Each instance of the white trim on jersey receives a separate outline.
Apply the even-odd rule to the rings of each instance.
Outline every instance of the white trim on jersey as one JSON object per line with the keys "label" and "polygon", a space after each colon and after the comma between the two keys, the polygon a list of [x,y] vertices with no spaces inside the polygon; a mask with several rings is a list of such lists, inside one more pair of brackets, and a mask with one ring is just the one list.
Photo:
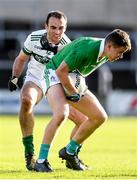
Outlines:
{"label": "white trim on jersey", "polygon": [[[51,59],[54,55],[54,53],[53,52],[42,49],[41,42],[40,44],[40,39],[45,32],[46,34],[46,30],[39,30],[31,33],[26,39],[24,43],[24,45],[23,49],[24,53],[30,56],[30,60],[28,64],[28,69],[27,69],[25,82],[27,81],[31,81],[33,82],[43,90],[44,93],[46,88],[44,77],[44,64]],[[64,45],[70,43],[71,41],[66,35],[65,33],[63,36],[63,37],[60,42],[59,45]]]}

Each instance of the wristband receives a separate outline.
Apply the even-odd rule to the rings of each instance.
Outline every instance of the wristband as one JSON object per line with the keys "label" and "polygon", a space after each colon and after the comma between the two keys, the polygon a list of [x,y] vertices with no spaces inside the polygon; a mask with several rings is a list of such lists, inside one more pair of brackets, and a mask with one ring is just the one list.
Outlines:
{"label": "wristband", "polygon": [[17,85],[18,79],[16,76],[14,76],[11,78],[11,82],[15,84],[16,85]]}
{"label": "wristband", "polygon": [[66,96],[67,99],[74,102],[78,102],[79,101],[81,97],[79,93],[74,94],[69,96]]}

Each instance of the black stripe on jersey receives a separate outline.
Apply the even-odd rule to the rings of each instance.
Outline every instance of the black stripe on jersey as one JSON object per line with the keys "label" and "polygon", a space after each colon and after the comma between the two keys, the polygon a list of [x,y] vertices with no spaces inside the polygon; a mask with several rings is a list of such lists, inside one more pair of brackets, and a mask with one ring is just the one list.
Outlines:
{"label": "black stripe on jersey", "polygon": [[31,38],[31,41],[39,41],[40,38]]}
{"label": "black stripe on jersey", "polygon": [[39,39],[40,39],[42,35],[31,35],[31,41],[39,41]]}
{"label": "black stripe on jersey", "polygon": [[68,43],[63,37],[60,42],[62,45],[67,44]]}
{"label": "black stripe on jersey", "polygon": [[37,37],[35,38],[40,37],[43,35],[31,35],[31,37]]}
{"label": "black stripe on jersey", "polygon": [[27,55],[31,55],[32,53],[25,47],[22,48],[22,49],[25,54]]}
{"label": "black stripe on jersey", "polygon": [[65,43],[61,41],[60,42],[61,45],[65,45]]}

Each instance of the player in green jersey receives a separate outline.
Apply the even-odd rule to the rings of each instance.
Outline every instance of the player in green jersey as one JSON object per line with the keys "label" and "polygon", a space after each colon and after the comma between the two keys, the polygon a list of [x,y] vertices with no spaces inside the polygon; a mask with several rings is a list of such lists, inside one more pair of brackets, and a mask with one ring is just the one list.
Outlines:
{"label": "player in green jersey", "polygon": [[[67,37],[65,33],[67,25],[67,18],[63,12],[56,10],[58,11],[52,11],[48,13],[45,23],[45,28],[41,30],[35,31],[28,35],[24,43],[24,45],[19,54],[15,59],[12,70],[12,78],[10,78],[8,85],[10,91],[13,91],[17,89],[17,83],[19,78],[27,64],[27,69],[25,79],[23,86],[21,90],[21,95],[20,99],[21,101],[21,105],[19,114],[19,118],[22,134],[22,140],[24,147],[25,153],[26,168],[29,170],[34,170],[35,157],[34,154],[33,130],[34,128],[35,120],[33,112],[34,107],[40,102],[45,95],[46,88],[45,81],[43,78],[44,68],[44,64],[52,58],[56,52],[58,48],[71,42],[69,38]],[[72,131],[70,138],[72,137],[75,132],[78,128],[80,123],[87,119],[87,117],[83,115],[72,107],[71,108],[69,117],[76,125]],[[47,159],[44,163],[46,171],[52,171]],[[54,53],[52,48],[47,50],[47,41],[54,47]],[[58,122],[57,124],[56,120],[53,127],[58,127]]]}
{"label": "player in green jersey", "polygon": [[[70,168],[74,170],[85,170],[82,164],[77,155],[77,150],[86,139],[107,119],[107,115],[104,109],[98,100],[92,92],[87,89],[84,93],[80,94],[77,89],[73,84],[69,75],[70,72],[75,72],[82,76],[86,77],[87,76],[104,63],[108,61],[112,62],[122,58],[125,52],[131,49],[131,44],[129,35],[124,31],[119,29],[115,29],[115,30],[111,32],[103,39],[87,37],[82,37],[75,40],[67,45],[51,59],[49,63],[45,67],[45,79],[47,86],[47,91],[46,95],[53,112],[53,116],[50,124],[46,127],[45,132],[42,143],[47,145],[50,144],[56,133],[52,132],[53,122],[57,121],[61,123],[65,119],[68,117],[69,111],[69,105],[74,107],[88,117],[87,121],[85,121],[81,124],[76,132],[66,147],[62,148],[59,152],[59,157],[66,160]],[[63,86],[69,93],[69,95],[65,96]],[[40,151],[40,156],[45,153],[42,151]],[[50,141],[48,135],[50,131]]]}

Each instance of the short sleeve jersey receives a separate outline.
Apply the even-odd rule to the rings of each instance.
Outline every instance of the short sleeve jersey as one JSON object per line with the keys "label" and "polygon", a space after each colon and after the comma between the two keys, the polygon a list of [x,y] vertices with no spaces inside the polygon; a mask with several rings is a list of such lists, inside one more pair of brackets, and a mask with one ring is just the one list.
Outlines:
{"label": "short sleeve jersey", "polygon": [[101,65],[106,62],[108,61],[108,59],[107,57],[103,57],[103,58],[99,60],[99,56],[100,52],[101,43],[104,42],[104,39],[95,38],[87,37],[82,37],[75,40],[69,44],[64,47],[60,52],[58,52],[46,66],[48,68],[57,69],[58,67],[61,63],[63,60],[68,65],[70,73],[72,71],[78,71],[82,76],[86,77]]}
{"label": "short sleeve jersey", "polygon": [[[33,32],[29,35],[24,43],[23,51],[25,54],[30,56],[30,60],[28,64],[27,73],[25,74],[30,75],[30,73],[33,77],[41,79],[43,78],[44,66],[44,64],[48,61],[54,56],[53,52],[49,51],[43,49],[41,45],[40,40],[43,34],[46,33],[46,30],[38,30]],[[65,45],[71,42],[71,40],[64,34],[58,45]]]}
{"label": "short sleeve jersey", "polygon": [[[44,33],[46,33],[46,30],[38,30],[40,31],[35,31],[33,32],[29,35],[24,43],[24,45],[23,50],[25,54],[30,55],[32,60],[35,60],[39,62],[40,63],[44,64],[50,59],[54,56],[53,52],[48,51],[43,49],[42,48],[40,41],[41,38]],[[61,40],[59,44],[57,45],[65,45],[69,43],[70,42],[71,42],[69,38],[64,34],[64,35]]]}

